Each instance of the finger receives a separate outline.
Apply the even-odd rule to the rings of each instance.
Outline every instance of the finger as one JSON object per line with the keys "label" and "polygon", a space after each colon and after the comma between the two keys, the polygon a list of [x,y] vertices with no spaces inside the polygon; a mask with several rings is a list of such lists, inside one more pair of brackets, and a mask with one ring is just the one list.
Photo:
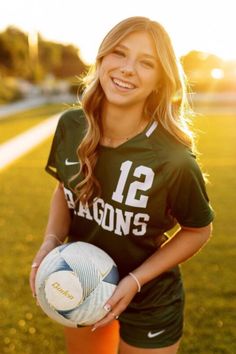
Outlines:
{"label": "finger", "polygon": [[46,248],[45,246],[45,242],[44,242],[38,251],[31,266],[30,278],[29,280],[30,286],[32,293],[33,297],[36,297],[35,282],[36,274],[40,265],[42,261],[46,256],[55,246],[54,244],[46,243]]}
{"label": "finger", "polygon": [[122,297],[118,303],[116,303],[114,307],[110,308],[108,314],[99,321],[95,323],[92,329],[92,331],[100,327],[102,327],[113,321],[118,319],[120,314],[125,310],[128,305],[128,302]]}
{"label": "finger", "polygon": [[112,295],[107,301],[105,305],[104,304],[104,309],[108,312],[110,312],[121,300],[123,296],[123,295],[119,290],[118,288],[117,288]]}
{"label": "finger", "polygon": [[103,319],[94,324],[91,330],[94,331],[98,328],[101,327],[105,326],[112,322],[112,321],[117,320],[119,316],[114,312],[112,311],[110,311]]}
{"label": "finger", "polygon": [[34,268],[31,270],[30,277],[30,285],[33,297],[36,297],[35,282],[36,275],[37,271],[38,270]]}
{"label": "finger", "polygon": [[29,279],[33,297],[36,297],[35,284],[35,280],[38,269],[42,260],[45,256],[44,257],[40,256],[39,258],[38,253],[37,255],[31,266],[30,279]]}

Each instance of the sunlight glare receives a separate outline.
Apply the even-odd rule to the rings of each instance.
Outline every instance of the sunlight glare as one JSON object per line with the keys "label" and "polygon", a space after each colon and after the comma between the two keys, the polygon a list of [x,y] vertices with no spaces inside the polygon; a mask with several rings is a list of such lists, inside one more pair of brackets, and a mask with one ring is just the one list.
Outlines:
{"label": "sunlight glare", "polygon": [[[26,0],[22,1],[9,0],[0,2],[0,31],[5,29],[8,25],[13,25],[29,33],[36,31],[46,40],[58,42],[65,44],[72,44],[78,47],[85,62],[94,63],[98,48],[106,33],[120,20],[129,16],[146,16],[161,23],[170,35],[178,56],[193,50],[211,53],[227,60],[232,60],[236,58],[236,52],[234,42],[234,34],[236,30],[235,11],[235,0],[224,0],[224,4],[220,1],[210,1],[200,0],[196,2],[192,0],[181,0],[177,2],[170,0],[161,1],[161,7],[158,1],[154,0],[139,1],[133,0],[121,0],[116,3],[105,0],[96,1],[90,0],[83,2],[76,0],[39,0]],[[184,8],[185,12],[181,12],[178,8]],[[30,39],[34,43],[33,33]],[[194,16],[186,15],[194,12]],[[101,22],[100,12],[103,16]],[[31,48],[36,48],[33,43]],[[178,12],[178,16],[173,15]]]}
{"label": "sunlight glare", "polygon": [[215,68],[211,70],[211,77],[214,79],[220,80],[221,79],[224,77],[224,71],[222,69],[218,68]]}

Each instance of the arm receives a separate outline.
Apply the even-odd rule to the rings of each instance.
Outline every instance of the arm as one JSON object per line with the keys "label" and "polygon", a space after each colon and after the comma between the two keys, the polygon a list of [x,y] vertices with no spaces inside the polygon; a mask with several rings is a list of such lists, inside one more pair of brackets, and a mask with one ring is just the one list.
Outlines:
{"label": "arm", "polygon": [[69,211],[65,197],[63,187],[63,185],[59,183],[54,192],[52,197],[49,214],[48,222],[46,227],[44,241],[48,240],[47,239],[47,235],[53,234],[57,236],[61,243],[63,242],[68,234],[69,229],[71,220]]}
{"label": "arm", "polygon": [[140,267],[133,271],[133,274],[139,279],[141,286],[162,273],[175,266],[187,260],[200,250],[203,246],[208,240],[211,234],[211,224],[207,225],[207,226],[199,228],[195,228],[181,227],[171,239],[166,243],[143,263]]}
{"label": "arm", "polygon": [[69,210],[65,198],[62,184],[58,184],[53,194],[51,201],[48,222],[46,227],[45,234],[43,242],[34,258],[33,262],[33,266],[31,270],[30,277],[30,285],[34,297],[35,295],[35,279],[38,267],[44,258],[50,251],[63,242],[68,234],[69,229],[71,220]]}
{"label": "arm", "polygon": [[[190,258],[202,248],[209,238],[211,234],[211,224],[208,225],[200,228],[193,228],[181,227],[172,238],[132,272],[138,280],[141,286],[158,276],[169,269],[185,261]],[[129,275],[122,279],[113,295],[108,301],[108,311],[112,308],[111,312],[94,326],[93,330],[107,324],[114,319],[115,315],[118,315],[123,312],[137,292],[138,288],[136,283],[132,277]]]}

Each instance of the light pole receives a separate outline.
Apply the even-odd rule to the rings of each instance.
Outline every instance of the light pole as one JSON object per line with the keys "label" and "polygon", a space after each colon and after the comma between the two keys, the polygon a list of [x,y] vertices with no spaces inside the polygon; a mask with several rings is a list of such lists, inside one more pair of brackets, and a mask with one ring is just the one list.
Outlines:
{"label": "light pole", "polygon": [[39,72],[38,52],[38,40],[39,34],[38,36],[38,31],[34,30],[31,30],[28,34],[28,43],[29,53],[29,57],[31,72],[31,76],[33,81],[37,81]]}

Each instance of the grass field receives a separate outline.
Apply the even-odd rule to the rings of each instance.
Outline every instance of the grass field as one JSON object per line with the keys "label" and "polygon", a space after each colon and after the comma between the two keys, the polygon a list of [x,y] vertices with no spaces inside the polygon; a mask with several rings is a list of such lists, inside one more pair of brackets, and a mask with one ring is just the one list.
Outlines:
{"label": "grass field", "polygon": [[0,144],[17,135],[34,126],[38,124],[43,120],[61,111],[67,107],[62,104],[48,104],[41,107],[33,108],[29,110],[5,117],[0,120]]}
{"label": "grass field", "polygon": [[[235,332],[236,314],[236,298],[234,265],[236,257],[235,236],[235,199],[236,181],[235,177],[236,165],[236,116],[211,116],[197,118],[195,122],[196,129],[200,131],[199,136],[199,149],[202,153],[201,162],[204,169],[209,175],[208,192],[216,214],[213,237],[203,251],[199,253],[189,261],[182,265],[186,291],[186,315],[185,332],[179,354],[236,354]],[[46,142],[15,163],[8,169],[4,170],[0,175],[1,194],[0,207],[1,212],[0,217],[1,234],[0,267],[1,271],[0,284],[0,349],[1,353],[34,354],[65,354],[62,327],[46,317],[35,304],[28,285],[28,276],[33,256],[39,246],[46,222],[51,192],[55,185],[55,181],[43,171],[50,144],[50,140]]]}

